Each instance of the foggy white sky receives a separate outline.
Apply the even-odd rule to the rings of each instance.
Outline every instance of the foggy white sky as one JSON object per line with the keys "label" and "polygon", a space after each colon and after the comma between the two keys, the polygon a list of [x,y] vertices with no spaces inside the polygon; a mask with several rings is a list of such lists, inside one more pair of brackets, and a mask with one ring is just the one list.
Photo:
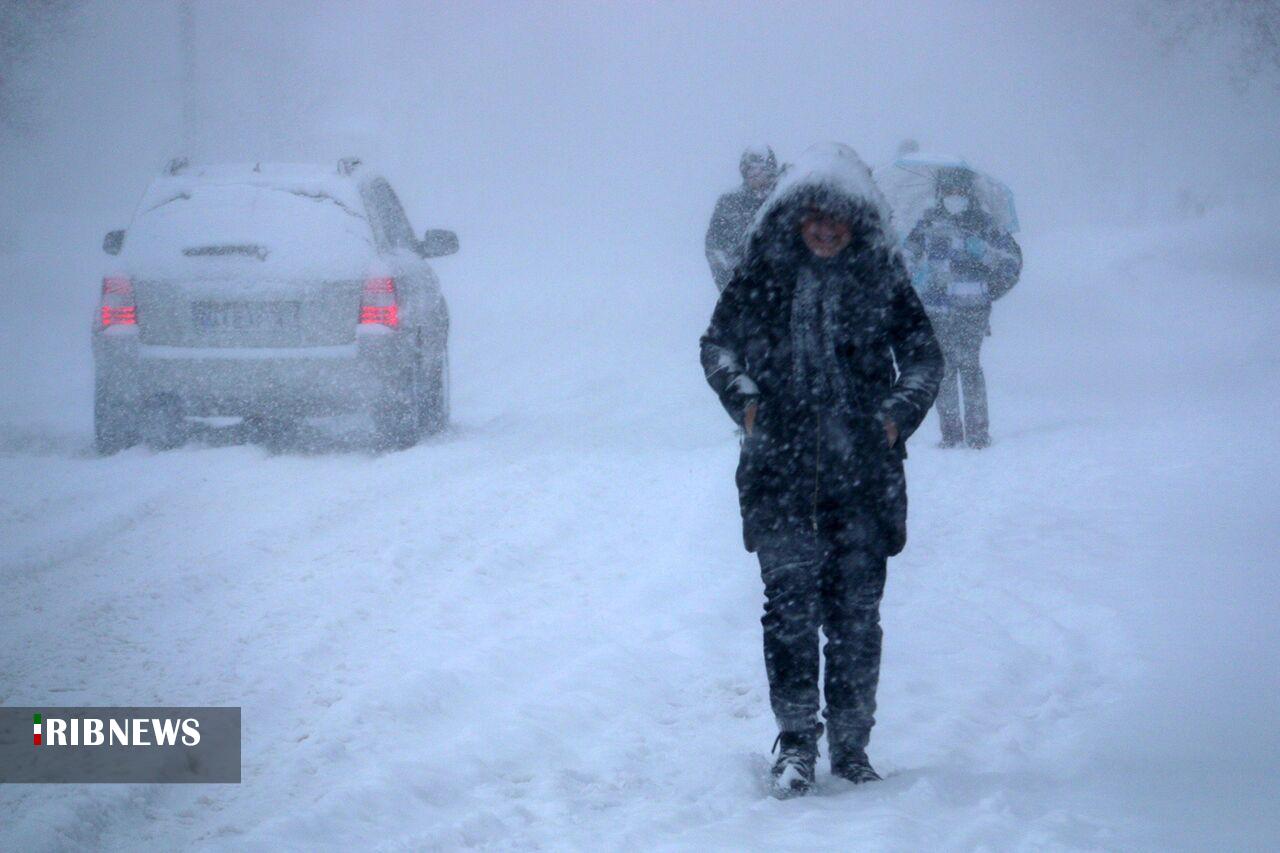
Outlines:
{"label": "foggy white sky", "polygon": [[[401,177],[404,193],[456,218],[599,217],[637,238],[636,229],[673,233],[703,216],[710,194],[734,182],[736,155],[746,141],[771,140],[784,157],[819,139],[842,139],[874,161],[887,157],[902,134],[916,134],[928,149],[959,151],[1007,178],[1018,192],[1030,223],[1053,223],[1089,211],[1127,213],[1144,201],[1114,197],[1145,189],[1157,205],[1177,185],[1215,185],[1228,178],[1234,191],[1277,174],[1275,92],[1263,87],[1241,97],[1206,57],[1186,50],[1165,56],[1130,4],[1118,3],[330,3],[221,1],[197,3],[202,140],[197,155],[209,159],[305,158],[358,150]],[[121,218],[147,178],[180,147],[175,3],[90,3],[67,42],[48,50],[39,70],[48,74],[40,123],[26,139],[5,141],[4,170],[80,212],[89,200]]]}
{"label": "foggy white sky", "polygon": [[[200,140],[192,154],[201,160],[312,159],[359,153],[390,174],[417,228],[452,226],[462,235],[464,254],[450,261],[449,275],[469,286],[549,289],[646,304],[672,299],[699,313],[709,309],[711,291],[701,252],[701,237],[716,194],[735,184],[737,156],[745,143],[768,140],[785,160],[815,140],[842,139],[874,163],[887,158],[903,135],[917,136],[928,150],[961,153],[1007,180],[1017,193],[1026,233],[1089,220],[1131,220],[1166,214],[1183,186],[1218,200],[1272,193],[1280,172],[1280,106],[1274,87],[1234,91],[1220,62],[1204,51],[1165,52],[1132,3],[1094,2],[1046,3],[333,3],[197,1]],[[84,283],[83,305],[95,299],[93,269],[103,231],[124,225],[145,184],[182,147],[176,4],[91,2],[78,14],[69,37],[41,52],[26,72],[42,80],[37,120],[27,135],[2,140],[0,174],[10,199],[0,221],[24,248],[57,247],[48,273]]]}

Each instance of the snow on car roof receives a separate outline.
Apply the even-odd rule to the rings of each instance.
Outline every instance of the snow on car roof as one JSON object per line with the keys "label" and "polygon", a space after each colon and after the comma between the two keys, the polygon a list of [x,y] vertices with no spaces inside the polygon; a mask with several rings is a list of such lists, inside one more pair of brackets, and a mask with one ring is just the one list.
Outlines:
{"label": "snow on car roof", "polygon": [[332,165],[285,163],[246,163],[242,164],[211,164],[190,166],[175,174],[162,175],[153,181],[144,195],[135,215],[141,215],[173,197],[207,186],[245,186],[275,188],[314,195],[327,195],[357,209],[363,209],[360,194],[360,179],[342,174]]}

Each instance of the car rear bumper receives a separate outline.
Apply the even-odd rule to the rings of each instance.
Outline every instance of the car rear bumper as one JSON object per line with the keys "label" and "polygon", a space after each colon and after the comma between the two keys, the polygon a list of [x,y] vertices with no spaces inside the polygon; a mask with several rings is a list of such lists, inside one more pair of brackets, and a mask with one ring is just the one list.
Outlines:
{"label": "car rear bumper", "polygon": [[142,399],[161,395],[178,401],[183,412],[188,416],[325,415],[364,410],[381,394],[388,378],[406,361],[408,343],[395,333],[362,339],[348,345],[292,348],[194,348],[140,344],[135,337],[97,335],[94,340],[95,365],[123,392]]}

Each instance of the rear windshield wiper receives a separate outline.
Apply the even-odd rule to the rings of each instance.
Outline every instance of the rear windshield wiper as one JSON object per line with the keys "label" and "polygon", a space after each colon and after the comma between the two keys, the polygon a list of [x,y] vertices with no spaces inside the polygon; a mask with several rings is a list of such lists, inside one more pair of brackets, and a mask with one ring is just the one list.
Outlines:
{"label": "rear windshield wiper", "polygon": [[354,210],[341,200],[333,196],[323,192],[310,192],[299,189],[291,189],[287,191],[295,195],[319,201],[328,201],[333,203],[345,212],[364,221],[366,217],[361,213]]}
{"label": "rear windshield wiper", "polygon": [[151,212],[174,201],[181,200],[189,200],[191,197],[190,192],[182,191],[163,200],[150,207],[144,212]]}

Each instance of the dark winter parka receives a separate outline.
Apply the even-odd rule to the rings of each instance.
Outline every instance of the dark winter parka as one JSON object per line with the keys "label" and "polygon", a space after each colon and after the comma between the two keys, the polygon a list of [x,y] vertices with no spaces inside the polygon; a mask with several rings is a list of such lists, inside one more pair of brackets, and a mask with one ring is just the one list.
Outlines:
{"label": "dark winter parka", "polygon": [[[943,370],[943,356],[901,260],[882,224],[883,204],[862,162],[845,146],[821,146],[799,160],[763,207],[751,235],[746,259],[720,297],[700,347],[707,380],[732,418],[742,426],[747,405],[758,403],[753,432],[744,439],[737,474],[746,548],[753,552],[762,536],[813,531],[836,535],[849,528],[874,531],[885,554],[898,554],[906,540],[905,442],[922,421],[934,399]],[[797,374],[793,341],[806,330],[793,328],[792,314],[801,275],[833,283],[822,303],[823,338],[831,342],[834,388],[819,394]],[[816,207],[853,225],[854,241],[837,257],[825,262],[808,252],[799,234],[800,218]],[[899,441],[890,449],[882,423],[891,418],[899,430]]]}

